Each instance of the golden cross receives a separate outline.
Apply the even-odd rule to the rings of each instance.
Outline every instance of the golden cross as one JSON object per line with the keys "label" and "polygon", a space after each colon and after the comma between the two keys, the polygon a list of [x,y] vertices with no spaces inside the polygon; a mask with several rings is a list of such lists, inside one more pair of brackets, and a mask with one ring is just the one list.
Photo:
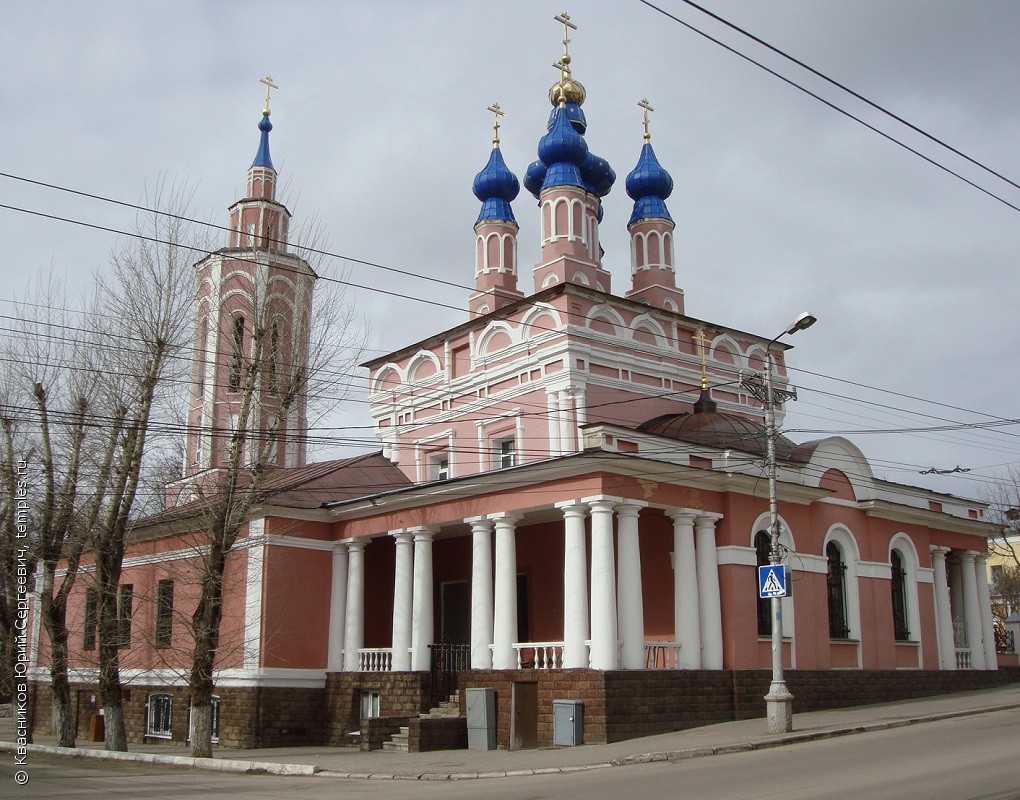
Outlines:
{"label": "golden cross", "polygon": [[501,109],[497,101],[496,101],[486,109],[494,114],[494,119],[493,124],[494,132],[493,145],[498,148],[500,141],[498,132],[500,125],[499,118],[506,115]]}
{"label": "golden cross", "polygon": [[559,62],[553,65],[561,70],[561,81],[565,82],[570,73],[569,65],[571,61],[569,53],[569,29],[577,30],[577,25],[572,22],[568,13],[565,11],[553,17],[555,21],[562,23],[564,30],[564,37],[562,41],[563,47],[563,54]]}
{"label": "golden cross", "polygon": [[258,80],[266,86],[265,105],[262,113],[269,116],[270,110],[270,93],[271,89],[278,89],[279,87],[274,83],[272,78],[269,74]]}
{"label": "golden cross", "polygon": [[707,368],[707,339],[703,329],[699,329],[696,335],[693,337],[699,346],[700,354],[700,361],[702,374],[701,379],[701,387],[703,391],[708,389]]}
{"label": "golden cross", "polygon": [[636,104],[640,107],[644,109],[643,115],[644,139],[646,142],[650,141],[650,134],[649,129],[650,113],[655,110],[651,107],[647,98],[644,98]]}

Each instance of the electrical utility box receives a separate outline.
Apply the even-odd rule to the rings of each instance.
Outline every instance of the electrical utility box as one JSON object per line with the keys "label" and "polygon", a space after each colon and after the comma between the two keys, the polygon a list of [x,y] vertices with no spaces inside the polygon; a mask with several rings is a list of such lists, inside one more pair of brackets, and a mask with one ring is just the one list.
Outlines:
{"label": "electrical utility box", "polygon": [[583,732],[583,702],[578,700],[553,700],[553,744],[557,746],[575,746],[582,744]]}
{"label": "electrical utility box", "polygon": [[496,719],[494,689],[490,688],[467,688],[466,693],[468,748],[474,750],[496,750]]}

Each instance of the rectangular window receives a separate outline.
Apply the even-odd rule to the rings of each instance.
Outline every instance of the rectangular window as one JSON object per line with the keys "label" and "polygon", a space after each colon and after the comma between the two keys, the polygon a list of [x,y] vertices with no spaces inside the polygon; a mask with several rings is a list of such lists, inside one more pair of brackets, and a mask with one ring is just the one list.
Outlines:
{"label": "rectangular window", "polygon": [[447,480],[450,476],[450,463],[448,454],[444,453],[432,457],[430,460],[430,479],[434,481]]}
{"label": "rectangular window", "polygon": [[124,584],[119,587],[118,620],[118,630],[119,646],[123,648],[131,647],[131,620],[133,601],[133,585],[129,584]]}
{"label": "rectangular window", "polygon": [[378,717],[380,706],[380,692],[377,690],[368,690],[362,689],[360,692],[360,718],[364,719]]}
{"label": "rectangular window", "polygon": [[96,646],[97,618],[97,602],[98,598],[96,589],[87,589],[85,597],[84,622],[83,629],[83,649],[87,651],[95,650]]}
{"label": "rectangular window", "polygon": [[168,694],[154,694],[149,696],[146,708],[146,735],[161,738],[172,738],[172,696]]}
{"label": "rectangular window", "polygon": [[498,470],[515,466],[515,440],[512,437],[495,441],[494,454],[495,466]]}
{"label": "rectangular window", "polygon": [[172,632],[174,597],[174,579],[163,579],[158,582],[157,589],[156,619],[155,624],[155,645],[160,648],[172,646]]}

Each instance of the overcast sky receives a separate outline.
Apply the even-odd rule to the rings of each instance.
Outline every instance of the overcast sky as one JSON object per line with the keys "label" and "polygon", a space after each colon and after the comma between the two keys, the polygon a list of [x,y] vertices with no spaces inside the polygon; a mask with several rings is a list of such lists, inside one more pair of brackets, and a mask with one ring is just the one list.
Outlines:
{"label": "overcast sky", "polygon": [[[563,29],[551,19],[563,3],[403,2],[20,2],[0,1],[0,96],[3,118],[0,172],[135,203],[163,175],[194,187],[198,216],[225,225],[227,206],[243,195],[246,170],[256,152],[265,73],[274,76],[272,155],[297,218],[319,214],[334,253],[413,271],[424,279],[399,282],[376,269],[351,266],[352,281],[464,308],[467,292],[435,284],[432,277],[470,286],[473,280],[473,225],[478,209],[470,183],[488,158],[492,101],[508,112],[500,132],[507,165],[521,177],[544,131]],[[668,204],[677,224],[678,277],[689,315],[771,337],[806,309],[820,318],[817,326],[794,337],[790,361],[800,394],[785,424],[796,431],[919,427],[1019,418],[1016,350],[1020,214],[636,0],[571,5],[573,73],[587,88],[588,143],[620,176],[606,203],[601,237],[617,294],[629,284],[627,221],[632,205],[622,186],[642,147],[640,98],[652,102],[652,145],[677,186]],[[793,0],[704,0],[702,4],[1020,184],[1020,4],[1013,2],[924,2]],[[1020,461],[1020,425],[994,429],[906,434],[848,434],[872,459],[878,476],[980,498],[986,483]],[[115,235],[0,208],[0,315],[34,274],[51,269],[82,290],[118,241]],[[865,119],[1019,207],[1020,191],[924,141],[677,0],[659,0],[671,12]],[[370,358],[466,320],[465,313],[358,289],[353,299],[371,319]],[[0,203],[123,229],[132,216],[111,206],[0,177]],[[539,254],[535,201],[523,191],[513,207],[519,222],[522,289]],[[368,425],[363,392],[358,388],[336,425]],[[921,469],[970,468],[957,476],[922,476]],[[946,405],[870,391],[846,380]],[[328,260],[321,272],[339,276],[347,266]]]}

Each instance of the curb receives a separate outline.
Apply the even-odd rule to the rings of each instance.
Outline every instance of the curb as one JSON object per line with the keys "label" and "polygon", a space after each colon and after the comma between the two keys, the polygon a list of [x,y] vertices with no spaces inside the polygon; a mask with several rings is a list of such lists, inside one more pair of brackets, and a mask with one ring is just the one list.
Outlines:
{"label": "curb", "polygon": [[[110,751],[82,748],[67,748],[50,745],[38,745],[32,744],[24,747],[30,752],[61,756],[74,759],[92,758],[97,760],[118,761],[164,765],[242,774],[268,774],[284,776],[311,776],[321,771],[317,765],[303,765],[272,762],[259,762],[235,759],[202,758],[148,753]],[[0,742],[0,751],[16,751],[18,746],[8,742]]]}
{"label": "curb", "polygon": [[[445,773],[429,772],[407,774],[333,771],[313,765],[261,762],[237,759],[202,758],[148,753],[108,751],[84,748],[65,748],[49,745],[27,745],[27,751],[66,757],[166,765],[240,774],[265,774],[281,776],[309,776],[356,780],[406,780],[451,781],[552,774],[563,774],[657,762],[675,762],[708,756],[765,749],[889,729],[974,715],[1020,708],[1019,702],[972,709],[960,710],[809,732],[787,734],[761,740],[637,754],[591,764],[498,771]],[[0,751],[18,751],[18,744],[0,741]]]}

